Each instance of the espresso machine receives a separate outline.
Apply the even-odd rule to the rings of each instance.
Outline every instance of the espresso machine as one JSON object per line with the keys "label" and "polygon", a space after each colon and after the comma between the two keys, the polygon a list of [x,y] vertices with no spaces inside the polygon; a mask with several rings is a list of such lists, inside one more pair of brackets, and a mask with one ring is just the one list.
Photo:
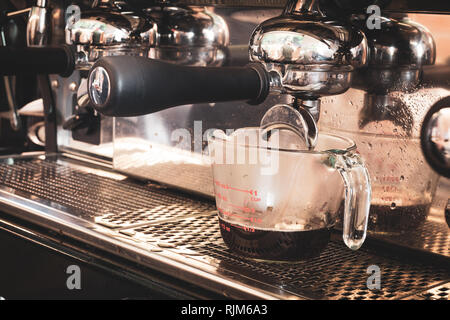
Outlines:
{"label": "espresso machine", "polygon": [[[194,0],[50,0],[13,1],[1,16],[3,47],[0,53],[0,72],[10,80],[23,74],[36,76],[39,93],[35,105],[43,110],[45,125],[45,152],[6,156],[0,161],[0,229],[53,243],[61,243],[75,252],[94,255],[101,265],[133,275],[127,280],[147,284],[145,295],[159,296],[157,292],[173,297],[256,299],[447,299],[450,288],[450,236],[444,213],[450,191],[450,184],[445,177],[449,167],[435,171],[428,165],[430,151],[420,143],[422,124],[431,106],[449,95],[448,83],[450,50],[445,45],[450,6],[434,0],[428,2],[384,0],[361,1],[321,0],[222,1]],[[216,194],[207,141],[215,129],[230,133],[242,128],[257,127],[270,130],[274,125],[291,131],[303,139],[311,153],[322,133],[353,139],[370,177],[371,197],[366,241],[358,251],[349,250],[341,243],[343,223],[338,216],[328,243],[316,256],[289,263],[250,259],[232,251],[224,244],[217,218]],[[368,266],[377,265],[383,274],[381,288],[368,288]],[[335,202],[336,212],[343,216],[345,203]],[[25,34],[25,41],[14,40],[21,31]],[[16,21],[26,21],[26,28],[21,29]],[[12,107],[9,114],[12,120],[17,113]]]}

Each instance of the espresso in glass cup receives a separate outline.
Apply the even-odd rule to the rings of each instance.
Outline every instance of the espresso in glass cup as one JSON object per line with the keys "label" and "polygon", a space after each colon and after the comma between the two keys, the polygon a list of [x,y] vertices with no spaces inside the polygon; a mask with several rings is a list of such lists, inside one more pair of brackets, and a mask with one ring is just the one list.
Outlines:
{"label": "espresso in glass cup", "polygon": [[269,138],[258,128],[242,128],[229,135],[217,129],[209,137],[209,149],[212,166],[215,195],[221,233],[224,241],[231,251],[249,258],[282,261],[295,261],[317,256],[326,248],[342,202],[344,199],[343,239],[346,245],[353,250],[359,249],[365,240],[371,196],[370,181],[368,171],[356,151],[356,145],[349,139],[325,133],[320,133],[314,150],[301,150],[296,142],[296,135],[286,130],[272,131]]}

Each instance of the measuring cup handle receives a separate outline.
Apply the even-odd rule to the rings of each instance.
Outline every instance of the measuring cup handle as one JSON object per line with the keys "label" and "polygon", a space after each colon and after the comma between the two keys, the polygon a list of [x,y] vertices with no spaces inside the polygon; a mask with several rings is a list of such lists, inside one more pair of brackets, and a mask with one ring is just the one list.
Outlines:
{"label": "measuring cup handle", "polygon": [[344,182],[345,190],[345,201],[343,225],[343,239],[346,245],[351,249],[356,250],[361,247],[366,237],[368,219],[371,197],[371,186],[368,171],[359,155],[355,154],[349,155],[339,155],[336,166]]}

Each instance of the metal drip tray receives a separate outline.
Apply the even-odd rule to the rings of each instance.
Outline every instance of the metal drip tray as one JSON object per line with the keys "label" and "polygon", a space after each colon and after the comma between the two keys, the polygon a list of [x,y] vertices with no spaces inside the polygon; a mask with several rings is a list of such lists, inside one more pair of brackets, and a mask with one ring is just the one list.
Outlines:
{"label": "metal drip tray", "polygon": [[[151,184],[135,181],[102,168],[87,166],[59,156],[48,157],[6,158],[0,163],[0,206],[8,213],[49,227],[125,258],[170,275],[234,298],[391,299],[449,299],[450,273],[448,261],[437,264],[435,260],[419,259],[414,255],[408,256],[392,253],[381,253],[367,244],[354,253],[343,245],[339,236],[334,237],[326,249],[319,257],[294,263],[274,263],[249,260],[230,252],[222,241],[214,203]],[[367,288],[368,266],[377,265],[381,272],[381,288],[373,290]],[[427,245],[437,248],[435,253],[444,252],[440,259],[445,259],[445,244],[448,239],[448,231],[444,235],[431,233],[428,241],[440,243]]]}
{"label": "metal drip tray", "polygon": [[159,188],[158,186],[136,181],[130,181],[123,176],[118,175],[73,165],[55,158],[39,159],[11,160],[0,163],[0,185],[14,190],[16,195],[32,196],[44,201],[50,205],[61,208],[71,214],[106,226],[110,228],[124,228],[142,224],[179,218],[189,215],[202,214],[216,210],[213,204],[194,200]]}
{"label": "metal drip tray", "polygon": [[449,229],[445,223],[441,223],[430,221],[426,221],[422,225],[409,232],[407,236],[390,235],[384,235],[382,239],[393,244],[416,248],[437,254],[449,257],[450,259],[450,234]]}
{"label": "metal drip tray", "polygon": [[[424,264],[414,264],[409,261],[399,261],[391,257],[374,255],[371,251],[364,249],[354,252],[345,247],[338,238],[333,240],[319,257],[296,263],[279,263],[261,262],[243,258],[230,252],[222,241],[217,216],[207,216],[187,218],[181,220],[139,227],[129,231],[135,238],[152,243],[162,242],[172,244],[174,251],[198,253],[193,258],[264,281],[271,283],[291,292],[321,299],[399,299],[431,285],[438,284],[448,279],[449,275],[449,270],[437,268]],[[367,268],[372,265],[378,266],[382,272],[383,284],[381,290],[367,290]]]}

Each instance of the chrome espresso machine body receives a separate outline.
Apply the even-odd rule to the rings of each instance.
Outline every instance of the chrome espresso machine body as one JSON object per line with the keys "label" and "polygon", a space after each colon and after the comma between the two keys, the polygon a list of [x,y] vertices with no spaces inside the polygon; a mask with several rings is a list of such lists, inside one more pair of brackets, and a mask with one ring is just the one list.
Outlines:
{"label": "chrome espresso machine body", "polygon": [[[154,271],[172,277],[165,285],[183,291],[177,281],[200,287],[194,297],[209,293],[232,298],[333,299],[423,299],[450,289],[450,233],[443,214],[450,194],[450,181],[433,170],[425,159],[420,142],[422,124],[431,106],[449,95],[450,49],[446,43],[450,7],[437,1],[421,4],[416,1],[332,1],[297,0],[254,1],[144,0],[51,1],[39,0],[32,4],[27,25],[27,44],[29,48],[59,48],[57,57],[68,57],[60,67],[36,67],[46,118],[46,155],[5,158],[0,165],[1,182],[0,202],[7,213],[138,264],[138,279],[145,279]],[[286,123],[302,123],[311,142],[317,139],[317,131],[335,134],[354,139],[371,175],[372,197],[366,245],[357,252],[348,251],[336,240],[317,258],[292,264],[282,264],[240,259],[225,248],[218,232],[211,165],[208,155],[208,137],[214,129],[230,132],[240,128],[258,126],[268,110],[287,113]],[[366,288],[367,267],[378,264],[383,272],[384,286],[375,292]],[[333,280],[338,278],[346,289],[333,287]],[[394,272],[403,274],[409,282],[404,282]],[[346,272],[354,275],[353,280],[346,279]]]}

